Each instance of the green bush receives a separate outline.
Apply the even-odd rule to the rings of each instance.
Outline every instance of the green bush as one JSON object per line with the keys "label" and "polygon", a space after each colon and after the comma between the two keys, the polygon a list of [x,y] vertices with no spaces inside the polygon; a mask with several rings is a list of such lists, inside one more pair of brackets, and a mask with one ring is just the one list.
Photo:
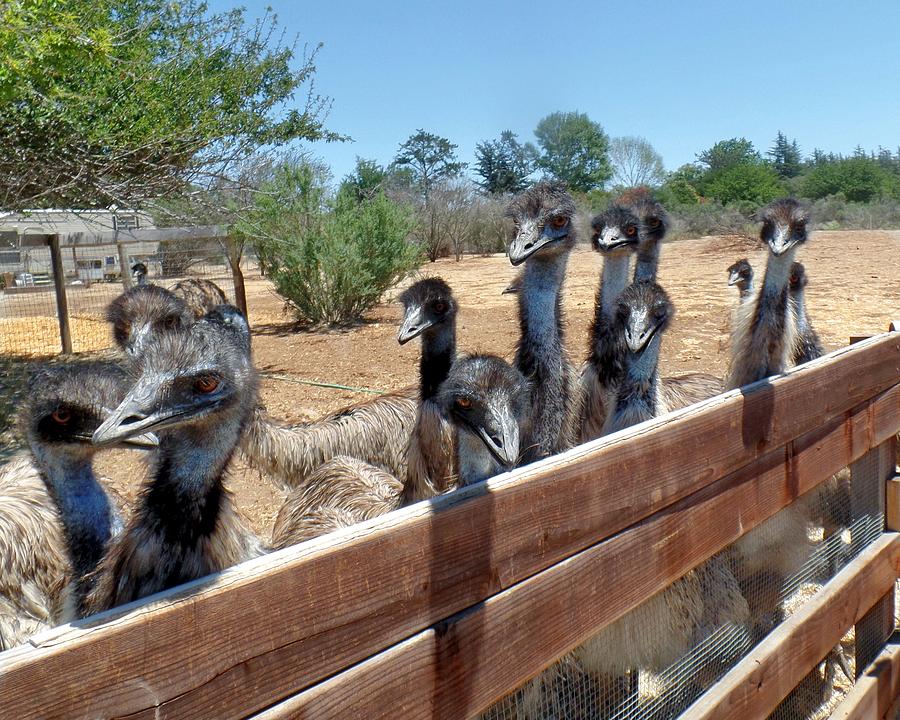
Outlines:
{"label": "green bush", "polygon": [[723,204],[738,202],[759,205],[763,205],[783,195],[786,191],[777,174],[769,165],[761,163],[737,165],[712,175],[705,183],[704,190],[706,195],[714,198]]}
{"label": "green bush", "polygon": [[900,200],[900,179],[868,158],[863,157],[844,159],[836,162],[824,164],[814,168],[802,179],[801,187],[804,195],[814,199],[840,194],[852,202],[868,202],[881,198],[893,197]]}
{"label": "green bush", "polygon": [[348,194],[340,194],[334,202],[327,199],[322,174],[314,166],[279,169],[268,192],[248,219],[244,231],[258,237],[255,243],[262,268],[300,320],[313,324],[347,324],[359,320],[365,311],[377,304],[383,292],[420,264],[420,251],[407,238],[414,224],[408,209],[391,201],[380,190],[371,198],[357,202]]}

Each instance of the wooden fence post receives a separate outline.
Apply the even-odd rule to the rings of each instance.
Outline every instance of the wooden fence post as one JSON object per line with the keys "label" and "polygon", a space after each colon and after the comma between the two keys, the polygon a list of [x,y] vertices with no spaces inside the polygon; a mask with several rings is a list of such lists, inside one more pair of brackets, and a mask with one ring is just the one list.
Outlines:
{"label": "wooden fence post", "polygon": [[65,275],[60,246],[60,234],[50,234],[49,243],[59,325],[62,353],[71,354],[73,350],[69,321],[67,297],[65,287]]}
{"label": "wooden fence post", "polygon": [[125,245],[121,240],[116,242],[121,273],[120,274],[120,278],[124,288],[126,291],[132,287],[132,281],[130,265],[128,261],[127,253]]}
{"label": "wooden fence post", "polygon": [[[891,498],[885,496],[890,493],[888,485],[894,474],[897,440],[896,436],[892,436],[851,465],[851,491],[854,522],[857,529],[853,532],[859,532],[866,538],[881,527],[896,531],[892,526],[896,509],[886,511],[886,507]],[[856,673],[857,679],[882,650],[895,628],[894,610],[895,606],[895,592],[893,587],[855,624],[855,641]],[[857,538],[852,538],[853,546],[857,546]]]}

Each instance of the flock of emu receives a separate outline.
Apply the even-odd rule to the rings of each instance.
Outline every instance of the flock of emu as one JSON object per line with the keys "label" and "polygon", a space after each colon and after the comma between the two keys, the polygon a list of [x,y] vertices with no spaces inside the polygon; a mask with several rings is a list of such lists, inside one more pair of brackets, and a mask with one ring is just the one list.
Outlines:
{"label": "flock of emu", "polygon": [[[516,227],[508,251],[513,266],[525,265],[516,285],[521,333],[513,363],[488,354],[458,355],[456,341],[457,300],[439,277],[419,280],[399,296],[404,309],[399,343],[422,337],[419,386],[380,397],[310,423],[288,426],[271,420],[260,405],[248,324],[209,281],[189,281],[170,291],[144,280],[117,298],[106,311],[122,359],[40,366],[31,375],[19,425],[29,448],[0,470],[0,649],[16,645],[40,629],[125,603],[300,541],[481,480],[776,373],[823,354],[804,307],[805,273],[793,256],[807,238],[807,211],[793,199],[777,200],[761,212],[761,237],[770,250],[764,276],[757,290],[746,260],[728,269],[741,294],[732,316],[732,360],[725,379],[702,373],[661,377],[658,366],[661,342],[674,313],[672,301],[656,281],[658,258],[669,221],[661,205],[646,197],[613,205],[592,220],[592,245],[604,258],[586,362],[579,368],[566,356],[561,294],[569,255],[576,242],[575,202],[561,185],[541,182],[514,198],[508,212]],[[585,672],[614,678],[629,669],[661,670],[722,623],[734,621],[764,634],[781,616],[777,587],[803,564],[811,551],[808,526],[829,523],[816,499],[807,496],[586,642],[574,656]],[[237,448],[263,473],[290,490],[269,539],[257,537],[242,523],[222,482]],[[91,469],[96,450],[115,445],[138,447],[151,454],[151,468],[134,507],[125,508]],[[837,480],[821,492],[841,492]]]}

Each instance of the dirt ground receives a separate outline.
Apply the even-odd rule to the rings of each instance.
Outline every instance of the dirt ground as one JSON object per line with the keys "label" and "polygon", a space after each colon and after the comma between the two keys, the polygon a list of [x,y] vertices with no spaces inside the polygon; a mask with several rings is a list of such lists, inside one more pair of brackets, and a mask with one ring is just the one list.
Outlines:
{"label": "dirt ground", "polygon": [[[418,343],[400,347],[395,341],[401,311],[394,299],[400,288],[394,289],[369,315],[366,323],[348,330],[300,332],[267,281],[250,278],[247,286],[256,365],[262,371],[285,376],[291,380],[263,377],[262,399],[272,416],[288,421],[309,420],[367,398],[372,394],[311,386],[298,381],[304,380],[386,391],[416,383]],[[829,350],[846,344],[850,335],[867,335],[884,331],[891,319],[900,317],[900,232],[850,231],[817,232],[799,254],[811,278],[806,297],[812,321]],[[740,238],[705,237],[665,245],[658,277],[678,307],[675,321],[664,342],[662,368],[666,374],[700,370],[722,374],[727,364],[727,322],[737,291],[727,286],[725,268],[739,257],[747,256],[761,275],[766,250],[756,242]],[[504,255],[481,258],[466,258],[459,263],[447,259],[422,267],[423,275],[440,275],[450,283],[459,302],[458,337],[460,350],[494,352],[511,359],[518,332],[515,297],[499,294],[515,273]],[[601,265],[600,257],[581,245],[571,256],[565,292],[567,344],[572,359],[579,362],[586,356],[587,336]],[[239,509],[258,533],[267,537],[283,496],[238,457],[230,471],[229,485]],[[133,495],[145,474],[140,460],[127,453],[114,452],[102,455],[98,467],[125,495]]]}

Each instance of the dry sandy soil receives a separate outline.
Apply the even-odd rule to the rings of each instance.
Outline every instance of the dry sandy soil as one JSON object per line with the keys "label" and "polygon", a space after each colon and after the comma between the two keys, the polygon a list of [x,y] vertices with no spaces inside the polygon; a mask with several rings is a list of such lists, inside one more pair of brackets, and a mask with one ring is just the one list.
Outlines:
{"label": "dry sandy soil", "polygon": [[[248,281],[248,301],[254,333],[255,360],[258,368],[294,379],[263,378],[262,398],[272,416],[288,421],[303,421],[373,396],[366,393],[315,387],[297,381],[307,380],[380,390],[393,390],[416,383],[418,344],[399,347],[395,340],[400,314],[393,290],[370,314],[366,323],[348,330],[306,332],[297,328],[266,280]],[[807,293],[810,316],[829,350],[846,344],[850,335],[867,335],[885,331],[890,320],[900,316],[900,232],[836,231],[816,233],[799,254],[811,279]],[[761,274],[766,251],[757,242],[742,238],[709,237],[667,244],[663,252],[659,278],[678,307],[676,319],[664,342],[662,369],[667,374],[696,370],[723,373],[727,363],[727,321],[737,291],[726,286],[725,268],[737,258],[747,256]],[[518,331],[515,297],[499,293],[515,274],[504,255],[455,261],[445,260],[424,266],[423,274],[442,276],[450,283],[461,306],[458,321],[459,346],[462,351],[489,351],[511,358]],[[571,257],[565,292],[568,349],[573,360],[580,362],[586,354],[587,336],[601,265],[599,256],[580,246]],[[256,531],[267,537],[282,497],[271,484],[237,457],[231,470],[229,485],[239,507]],[[124,453],[109,453],[101,458],[100,469],[127,495],[133,494],[143,473],[140,462]]]}

